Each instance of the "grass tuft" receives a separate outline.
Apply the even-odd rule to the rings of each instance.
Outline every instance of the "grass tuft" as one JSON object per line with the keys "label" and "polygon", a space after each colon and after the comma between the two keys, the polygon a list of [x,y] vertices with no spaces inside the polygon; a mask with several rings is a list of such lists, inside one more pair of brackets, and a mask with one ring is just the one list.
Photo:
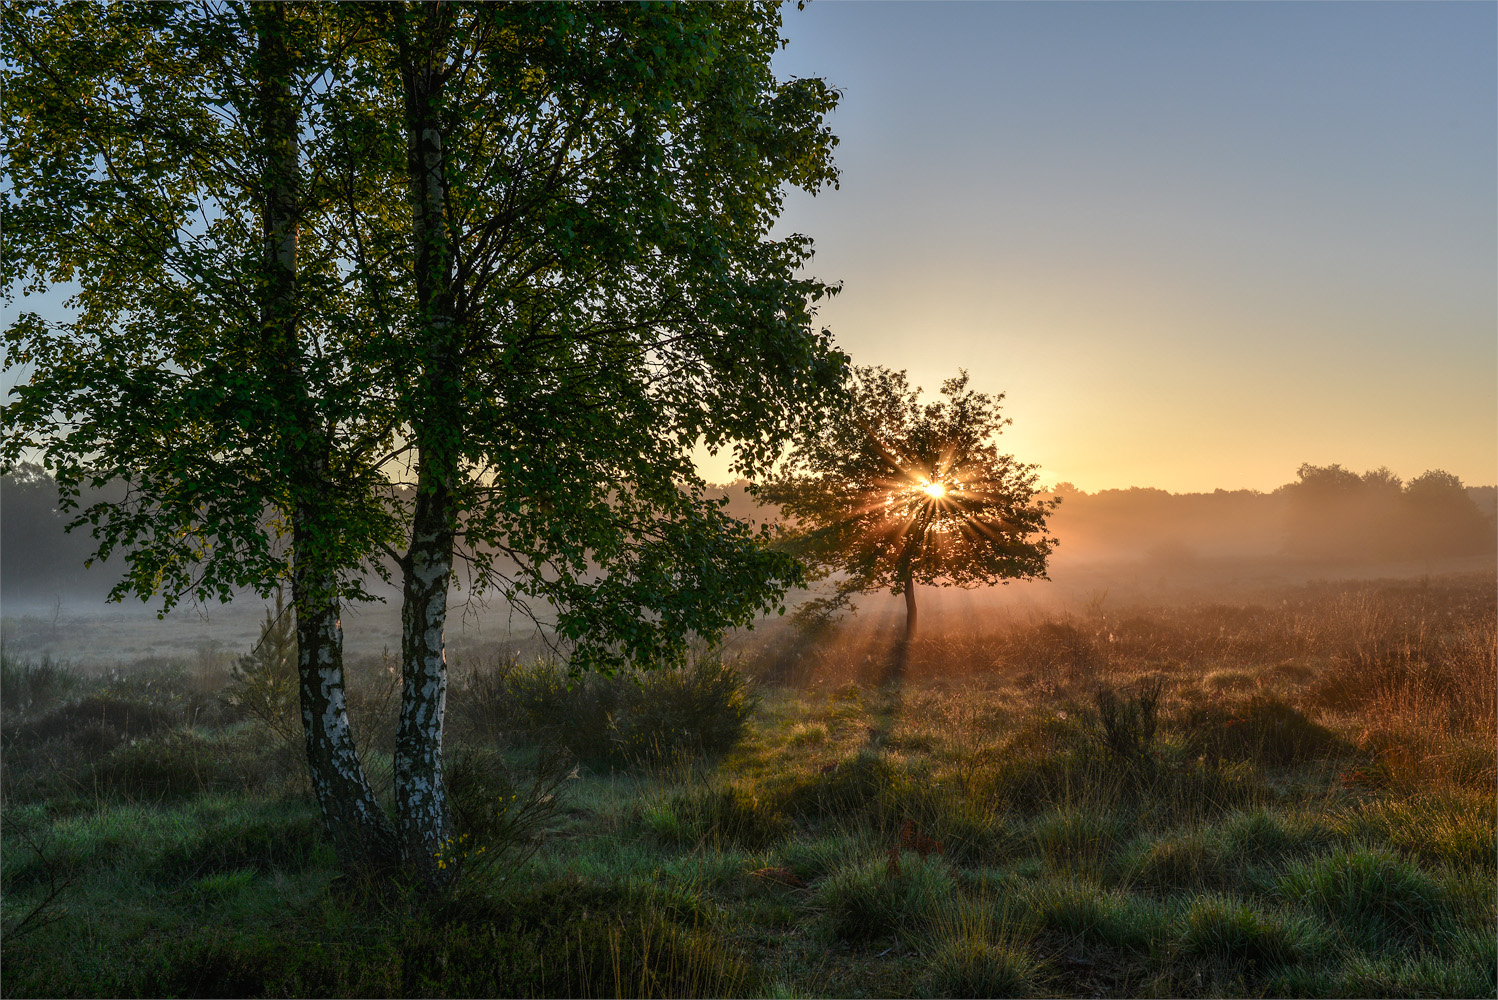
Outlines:
{"label": "grass tuft", "polygon": [[923,860],[912,854],[904,854],[894,868],[888,858],[853,863],[835,870],[815,888],[815,901],[822,912],[824,928],[831,939],[853,943],[869,943],[903,931],[920,932],[944,906],[949,904],[955,890],[951,872],[943,860],[934,856]]}
{"label": "grass tuft", "polygon": [[1209,895],[1194,901],[1187,915],[1180,945],[1184,953],[1195,958],[1253,969],[1270,969],[1299,961],[1307,953],[1310,934],[1306,922],[1278,914],[1268,914],[1241,901],[1221,895]]}
{"label": "grass tuft", "polygon": [[1385,850],[1358,848],[1298,862],[1287,868],[1276,884],[1279,894],[1286,900],[1310,907],[1331,919],[1351,938],[1370,943],[1384,940],[1427,941],[1439,933],[1450,908],[1446,892],[1438,882],[1412,864]]}
{"label": "grass tuft", "polygon": [[1042,966],[1031,954],[1017,945],[991,943],[976,939],[964,939],[943,944],[931,958],[927,976],[923,982],[925,995],[933,997],[978,998],[1031,996],[1039,990]]}

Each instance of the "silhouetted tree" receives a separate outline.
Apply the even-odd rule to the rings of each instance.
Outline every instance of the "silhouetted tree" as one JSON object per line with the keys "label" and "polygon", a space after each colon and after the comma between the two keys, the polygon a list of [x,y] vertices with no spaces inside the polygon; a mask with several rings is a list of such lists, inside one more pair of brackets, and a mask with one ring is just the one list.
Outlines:
{"label": "silhouetted tree", "polygon": [[1035,469],[999,452],[994,440],[1009,421],[999,415],[1002,398],[970,390],[966,372],[942,383],[943,400],[921,404],[919,388],[911,390],[904,373],[877,367],[856,368],[849,408],[830,414],[820,434],[794,446],[781,473],[757,489],[760,500],[779,505],[788,523],[783,544],[822,575],[843,573],[834,596],[812,606],[813,613],[829,613],[846,604],[852,594],[885,590],[906,596],[906,641],[914,637],[917,627],[916,584],[974,588],[1005,583],[1012,579],[1043,579],[1056,539],[1046,537],[1046,518],[1060,501],[1037,496]]}
{"label": "silhouetted tree", "polygon": [[1287,552],[1319,559],[1368,559],[1384,554],[1372,546],[1388,539],[1398,517],[1402,483],[1385,468],[1370,471],[1361,476],[1336,464],[1322,467],[1304,463],[1298,470],[1298,482],[1287,485]]}
{"label": "silhouetted tree", "polygon": [[1407,554],[1415,557],[1434,558],[1492,553],[1498,543],[1493,519],[1484,514],[1458,477],[1442,470],[1430,470],[1411,480],[1404,488],[1405,546]]}
{"label": "silhouetted tree", "polygon": [[1406,484],[1384,467],[1358,475],[1337,465],[1320,467],[1307,464],[1299,468],[1299,482],[1287,485],[1287,551],[1312,558],[1351,560],[1436,558],[1492,552],[1494,543],[1494,526],[1456,476],[1441,470],[1430,470]]}

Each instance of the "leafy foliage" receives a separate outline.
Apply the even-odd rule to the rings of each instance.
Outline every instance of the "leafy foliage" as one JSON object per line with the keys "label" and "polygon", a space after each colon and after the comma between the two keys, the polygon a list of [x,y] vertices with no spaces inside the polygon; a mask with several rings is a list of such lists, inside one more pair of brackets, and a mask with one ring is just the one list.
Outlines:
{"label": "leafy foliage", "polygon": [[[35,365],[4,411],[3,454],[8,466],[35,447],[56,479],[64,512],[79,502],[81,485],[124,487],[123,494],[98,496],[73,522],[93,532],[99,559],[125,552],[125,574],[114,594],[162,595],[166,607],[183,598],[226,599],[247,585],[267,594],[285,574],[289,552],[277,541],[299,505],[319,537],[318,560],[348,596],[361,595],[363,573],[382,571],[371,556],[395,535],[370,466],[388,442],[388,407],[367,389],[368,365],[354,342],[369,323],[337,274],[345,250],[321,220],[360,180],[339,167],[328,115],[337,95],[292,110],[308,117],[298,168],[324,182],[306,187],[295,207],[295,328],[288,333],[267,300],[281,279],[263,212],[268,190],[297,180],[275,176],[275,138],[262,127],[270,110],[261,75],[279,71],[298,81],[319,76],[345,39],[311,8],[297,8],[277,26],[250,7],[14,4],[6,8],[0,39],[6,58],[17,67],[3,101],[11,132],[8,165],[6,296],[70,281],[76,289],[62,322],[22,310],[4,334],[11,362]],[[298,53],[290,66],[273,65],[259,46],[279,32]],[[325,446],[323,475],[309,475],[309,461]]]}
{"label": "leafy foliage", "polygon": [[[6,296],[75,281],[70,314],[58,322],[24,310],[5,332],[8,360],[35,368],[4,410],[0,454],[7,469],[35,451],[57,480],[63,510],[76,510],[85,487],[124,486],[78,513],[104,557],[123,551],[127,569],[113,594],[224,601],[246,586],[266,595],[290,575],[297,612],[302,699],[315,785],[329,825],[358,830],[359,850],[392,846],[342,713],[340,602],[371,597],[365,584],[398,568],[405,584],[402,707],[394,763],[402,856],[426,860],[445,823],[441,759],[446,594],[458,567],[546,626],[577,667],[681,664],[694,641],[749,622],[801,578],[799,566],[704,495],[691,450],[731,448],[744,474],[763,469],[841,386],[847,360],[812,323],[816,303],[837,289],[801,273],[812,252],[806,236],[770,237],[789,184],[813,193],[837,181],[825,119],[839,96],[820,79],[777,80],[770,61],[780,42],[778,5],[296,5],[8,5],[0,21],[0,56],[17,67],[2,97],[8,125]],[[255,696],[272,708],[282,694],[267,687]]]}
{"label": "leafy foliage", "polygon": [[942,383],[943,400],[921,404],[919,388],[910,389],[905,374],[878,367],[856,368],[847,408],[829,414],[818,435],[795,446],[780,473],[755,490],[761,501],[779,505],[789,524],[781,538],[785,548],[810,564],[820,576],[843,572],[834,596],[805,608],[804,617],[813,621],[846,604],[850,595],[886,589],[898,595],[917,583],[968,588],[1020,579],[1045,578],[1046,562],[1057,540],[1045,537],[1046,518],[1058,501],[1037,498],[1035,469],[999,452],[994,439],[1009,421],[999,415],[1002,398],[970,390],[966,372]]}
{"label": "leafy foliage", "polygon": [[458,837],[474,839],[471,845],[447,848],[448,857],[457,861],[455,875],[462,874],[463,868],[487,868],[497,865],[518,866],[539,847],[538,830],[554,816],[560,807],[560,790],[579,773],[568,753],[542,753],[528,775],[521,774],[507,764],[501,755],[492,749],[462,745],[454,749],[443,775],[448,784],[450,806],[455,812]]}
{"label": "leafy foliage", "polygon": [[[404,361],[392,384],[410,442],[400,459],[416,476],[412,525],[428,504],[433,538],[449,532],[476,589],[494,589],[521,610],[545,619],[574,663],[607,668],[683,661],[692,634],[712,636],[747,622],[799,578],[793,563],[707,498],[691,457],[693,447],[731,448],[745,474],[763,468],[839,386],[846,360],[812,324],[815,304],[837,289],[800,273],[812,251],[805,236],[769,237],[789,184],[814,192],[837,181],[825,119],[839,96],[819,79],[776,80],[769,64],[780,34],[774,5],[651,7],[474,5],[380,7],[369,25],[377,38],[367,69],[372,93],[423,124],[408,136],[412,159],[377,148],[383,184],[406,195],[392,216],[353,212],[344,222],[361,246],[416,250],[364,284],[366,298],[394,312],[385,350]],[[361,127],[375,141],[391,125],[381,103]]]}

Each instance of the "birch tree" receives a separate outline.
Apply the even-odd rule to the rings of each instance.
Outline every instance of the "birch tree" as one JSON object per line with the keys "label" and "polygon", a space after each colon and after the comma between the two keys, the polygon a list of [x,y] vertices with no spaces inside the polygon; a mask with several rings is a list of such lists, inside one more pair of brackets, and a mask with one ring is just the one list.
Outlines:
{"label": "birch tree", "polygon": [[92,529],[100,558],[123,550],[127,570],[112,597],[161,595],[165,612],[180,600],[227,600],[241,587],[267,594],[289,576],[296,610],[301,707],[309,768],[326,829],[348,862],[394,859],[393,830],[375,800],[356,753],[344,695],[340,604],[367,596],[364,581],[381,567],[372,559],[397,528],[378,496],[377,456],[388,449],[393,418],[367,393],[368,365],[360,355],[358,306],[341,287],[336,247],[321,225],[335,160],[325,142],[304,142],[321,131],[319,90],[343,56],[311,6],[229,3],[181,5],[7,4],[0,25],[4,59],[15,68],[3,96],[10,155],[6,173],[6,297],[71,283],[70,317],[56,321],[25,310],[5,332],[6,363],[34,366],[3,411],[3,457],[8,468],[35,449],[57,480],[64,506],[77,503],[81,485],[125,484],[125,499],[79,510],[78,524]]}
{"label": "birch tree", "polygon": [[[459,575],[538,618],[577,668],[678,663],[695,637],[713,638],[773,607],[801,569],[710,500],[690,458],[694,445],[732,449],[738,472],[759,473],[839,390],[846,360],[812,321],[816,302],[836,289],[806,275],[807,237],[769,238],[787,184],[814,191],[837,180],[825,118],[837,95],[819,80],[776,80],[769,59],[781,41],[775,5],[242,5],[8,6],[4,55],[22,68],[5,99],[14,132],[7,213],[19,250],[6,264],[7,290],[78,281],[75,318],[53,323],[27,312],[6,332],[8,360],[36,365],[3,416],[7,463],[38,449],[63,486],[123,479],[129,498],[83,511],[104,553],[125,550],[130,571],[115,593],[223,600],[243,586],[267,593],[289,573],[297,612],[309,761],[328,829],[349,857],[399,858],[424,879],[446,831],[442,762],[447,594]],[[385,557],[399,570],[403,591],[403,676],[394,825],[376,807],[354,750],[343,700],[339,614]]]}
{"label": "birch tree", "polygon": [[[776,604],[799,568],[707,499],[689,453],[697,442],[734,449],[740,472],[756,474],[841,386],[844,359],[812,324],[812,304],[835,289],[799,274],[812,249],[805,237],[768,238],[788,183],[814,191],[836,180],[825,117],[837,96],[819,80],[776,81],[769,67],[779,39],[779,10],[773,5],[412,5],[367,7],[361,13],[383,42],[368,58],[370,91],[397,95],[402,142],[414,306],[393,328],[412,364],[399,403],[416,483],[404,555],[404,687],[396,766],[402,844],[410,859],[428,857],[443,835],[441,763],[446,595],[460,558],[471,585],[525,608],[541,605],[577,668],[679,662],[692,636],[714,637]],[[352,213],[348,225],[366,245],[387,242],[386,223]]]}

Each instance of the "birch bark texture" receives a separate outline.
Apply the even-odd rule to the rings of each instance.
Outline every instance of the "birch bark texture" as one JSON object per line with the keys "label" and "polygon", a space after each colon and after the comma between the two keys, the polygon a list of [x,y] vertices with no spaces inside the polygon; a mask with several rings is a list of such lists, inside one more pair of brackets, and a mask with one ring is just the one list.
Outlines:
{"label": "birch bark texture", "polygon": [[196,4],[76,5],[16,4],[0,11],[0,48],[14,72],[1,98],[9,125],[7,294],[73,281],[72,315],[58,322],[24,311],[5,333],[8,354],[35,369],[4,408],[0,455],[7,467],[39,447],[65,504],[76,506],[81,484],[123,483],[125,499],[95,503],[74,522],[91,530],[100,556],[125,550],[128,570],[111,596],[162,596],[164,612],[180,600],[219,602],[249,589],[267,595],[289,579],[296,613],[299,683],[307,762],[327,833],[347,865],[386,864],[396,856],[393,828],[377,804],[356,752],[345,692],[340,618],[342,602],[365,595],[364,578],[380,570],[371,558],[396,528],[379,497],[358,493],[391,431],[388,417],[349,393],[367,382],[339,324],[360,321],[357,304],[332,280],[340,253],[326,226],[330,191],[350,185],[325,134],[317,86],[340,42],[310,5],[259,3],[220,8]]}
{"label": "birch bark texture", "polygon": [[326,500],[329,471],[328,431],[312,402],[305,379],[298,319],[297,254],[299,227],[303,219],[300,137],[303,122],[292,84],[305,73],[296,54],[298,47],[287,6],[265,3],[252,7],[256,39],[256,113],[264,170],[260,186],[264,240],[264,272],[260,283],[261,327],[269,378],[288,401],[296,423],[278,429],[292,438],[290,461],[301,490],[292,512],[292,591],[297,627],[299,687],[309,775],[326,832],[346,864],[386,866],[396,859],[391,827],[367,779],[355,743],[346,697],[339,592],[335,575],[318,549],[320,521],[331,505]]}
{"label": "birch bark texture", "polygon": [[[125,482],[128,498],[78,511],[104,555],[122,549],[131,557],[117,593],[212,602],[293,582],[309,765],[330,834],[350,859],[398,856],[422,879],[448,830],[442,771],[447,593],[459,581],[532,615],[578,669],[681,663],[691,645],[776,608],[802,568],[710,498],[690,456],[697,445],[730,450],[741,475],[759,475],[842,391],[848,361],[814,322],[817,304],[838,287],[807,274],[813,243],[803,235],[771,236],[788,186],[815,192],[837,184],[827,117],[839,95],[819,79],[777,80],[770,62],[781,42],[778,4],[142,4],[53,6],[19,1],[0,10],[0,56],[18,68],[1,97],[10,129],[7,288],[77,282],[76,314],[60,322],[24,310],[5,333],[9,357],[35,369],[5,407],[0,452],[8,468],[40,449],[67,502],[83,483]],[[377,808],[354,745],[343,682],[341,611],[394,566],[402,588],[402,677],[394,823]]]}

